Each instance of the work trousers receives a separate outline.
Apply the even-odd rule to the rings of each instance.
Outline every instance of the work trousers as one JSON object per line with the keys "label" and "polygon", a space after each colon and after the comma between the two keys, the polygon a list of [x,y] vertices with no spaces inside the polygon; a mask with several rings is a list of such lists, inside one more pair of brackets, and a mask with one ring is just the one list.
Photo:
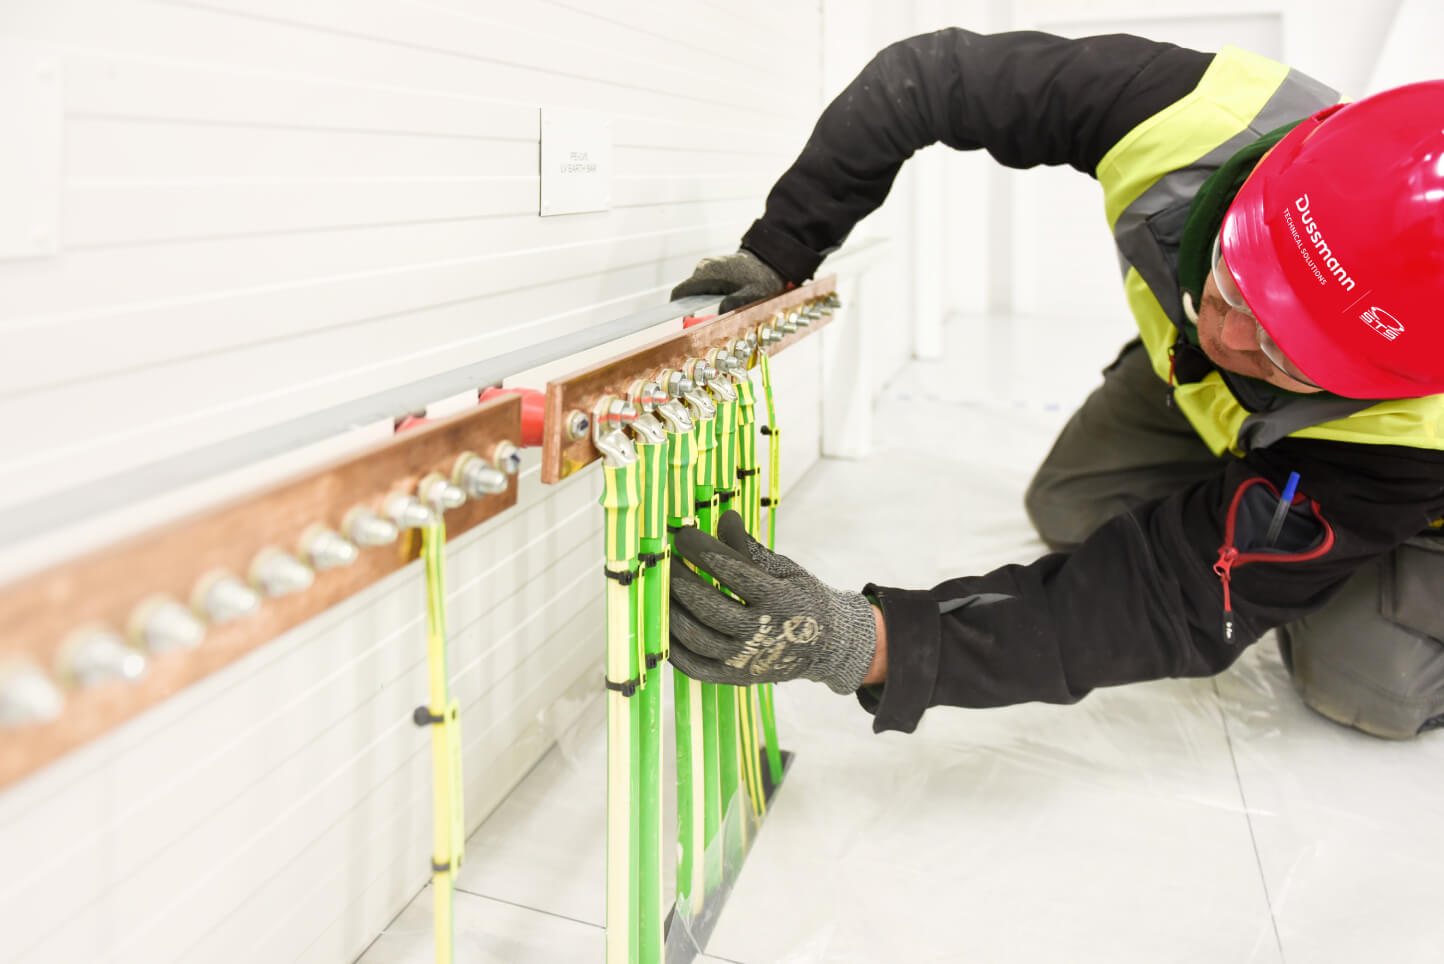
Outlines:
{"label": "work trousers", "polygon": [[[1281,652],[1296,690],[1310,707],[1330,719],[1380,737],[1402,740],[1444,724],[1444,612],[1439,600],[1444,586],[1444,539],[1431,533],[1419,536],[1356,571],[1330,601],[1312,615],[1278,628]],[[1218,472],[1221,460],[1206,447],[1183,414],[1167,403],[1167,389],[1155,374],[1143,345],[1135,340],[1104,373],[1104,380],[1069,420],[1026,491],[1025,505],[1034,527],[1049,546],[1061,551],[1077,546],[1100,524],[1137,504],[1166,496]]]}

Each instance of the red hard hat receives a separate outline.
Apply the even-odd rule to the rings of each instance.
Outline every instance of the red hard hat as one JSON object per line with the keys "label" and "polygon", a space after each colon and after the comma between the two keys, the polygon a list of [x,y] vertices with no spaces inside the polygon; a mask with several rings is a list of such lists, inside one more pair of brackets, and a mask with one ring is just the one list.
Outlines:
{"label": "red hard hat", "polygon": [[1308,378],[1337,395],[1359,398],[1409,398],[1444,393],[1444,320],[1437,317],[1444,302],[1444,80],[1404,85],[1350,104],[1330,106],[1297,126],[1260,162],[1232,203],[1222,225],[1222,248],[1240,291],[1269,335]]}

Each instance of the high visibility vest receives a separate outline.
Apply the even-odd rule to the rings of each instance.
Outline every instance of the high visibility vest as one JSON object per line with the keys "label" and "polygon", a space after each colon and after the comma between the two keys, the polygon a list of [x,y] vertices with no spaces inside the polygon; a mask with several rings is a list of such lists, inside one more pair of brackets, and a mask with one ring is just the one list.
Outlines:
{"label": "high visibility vest", "polygon": [[[1281,125],[1302,119],[1339,100],[1337,92],[1290,68],[1236,47],[1220,50],[1194,90],[1130,130],[1101,160],[1095,173],[1104,190],[1106,212],[1124,270],[1125,295],[1157,375],[1170,381],[1170,351],[1185,320],[1176,272],[1177,248],[1192,200],[1209,175],[1241,149]],[[1287,436],[1444,449],[1444,395],[1380,402],[1358,410],[1358,402],[1302,396],[1276,411],[1252,414],[1240,404],[1216,370],[1199,381],[1176,386],[1173,400],[1212,451],[1240,453]]]}

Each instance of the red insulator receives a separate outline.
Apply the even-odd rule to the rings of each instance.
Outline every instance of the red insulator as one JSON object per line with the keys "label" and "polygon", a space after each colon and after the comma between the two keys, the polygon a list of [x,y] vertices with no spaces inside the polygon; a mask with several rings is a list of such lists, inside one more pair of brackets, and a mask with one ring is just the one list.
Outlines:
{"label": "red insulator", "polygon": [[539,447],[542,443],[545,418],[545,397],[542,391],[532,389],[510,388],[487,388],[480,393],[479,401],[485,402],[494,398],[510,395],[519,395],[521,399],[521,438],[518,443],[523,447]]}
{"label": "red insulator", "polygon": [[686,329],[711,320],[719,316],[715,315],[695,316],[690,315],[683,318],[683,327]]}
{"label": "red insulator", "polygon": [[425,417],[416,415],[407,415],[395,423],[394,431],[398,433],[422,426],[428,421]]}

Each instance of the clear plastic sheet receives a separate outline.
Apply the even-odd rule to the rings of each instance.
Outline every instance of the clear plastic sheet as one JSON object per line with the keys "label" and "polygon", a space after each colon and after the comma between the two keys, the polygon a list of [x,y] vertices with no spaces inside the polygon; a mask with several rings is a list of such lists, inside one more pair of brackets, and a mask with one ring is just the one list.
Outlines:
{"label": "clear plastic sheet", "polygon": [[1166,681],[1100,692],[1072,707],[1024,706],[988,711],[934,710],[914,736],[866,733],[867,717],[819,688],[783,687],[778,705],[797,756],[791,776],[708,950],[736,961],[1006,960],[1011,961],[1438,961],[1444,928],[1437,910],[1444,895],[1444,842],[1436,829],[1444,800],[1444,737],[1392,744],[1337,726],[1301,705],[1269,638],[1218,680]]}

